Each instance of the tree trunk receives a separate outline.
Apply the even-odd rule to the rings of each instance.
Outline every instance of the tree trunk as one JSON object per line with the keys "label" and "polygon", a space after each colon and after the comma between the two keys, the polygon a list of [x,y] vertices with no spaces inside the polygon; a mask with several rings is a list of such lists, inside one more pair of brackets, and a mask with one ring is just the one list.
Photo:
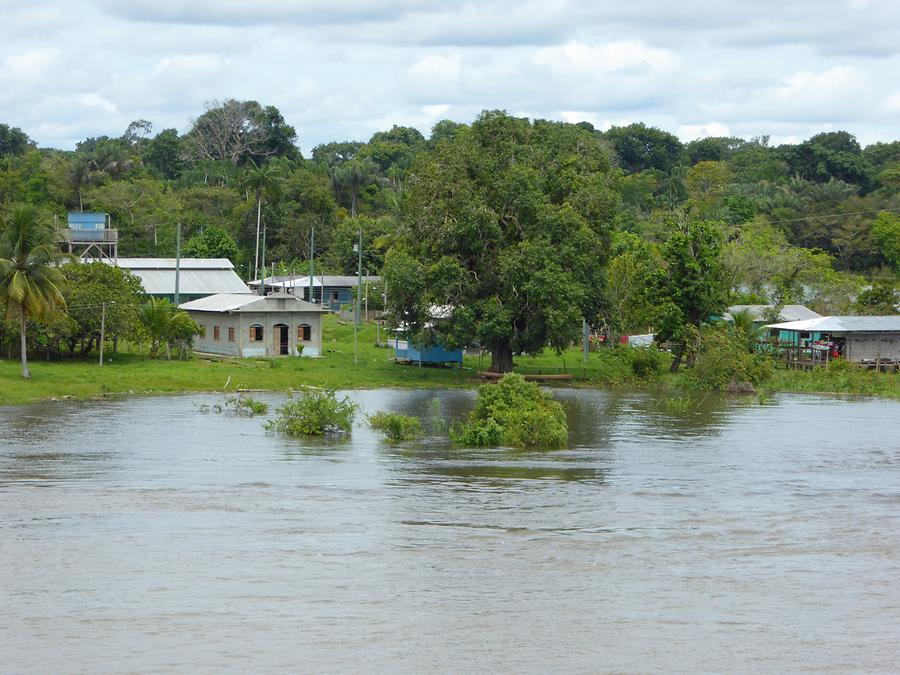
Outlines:
{"label": "tree trunk", "polygon": [[354,190],[351,194],[351,217],[356,219],[357,213],[357,195]]}
{"label": "tree trunk", "polygon": [[680,365],[685,352],[685,342],[679,342],[675,348],[675,356],[670,367],[670,372],[675,373],[679,370]]}
{"label": "tree trunk", "polygon": [[508,345],[492,348],[491,353],[491,365],[489,369],[490,372],[503,373],[511,372],[513,368],[513,357],[512,352]]}
{"label": "tree trunk", "polygon": [[27,362],[27,351],[26,328],[26,310],[24,305],[20,305],[20,342],[21,354],[22,376],[26,379],[30,379],[30,373]]}

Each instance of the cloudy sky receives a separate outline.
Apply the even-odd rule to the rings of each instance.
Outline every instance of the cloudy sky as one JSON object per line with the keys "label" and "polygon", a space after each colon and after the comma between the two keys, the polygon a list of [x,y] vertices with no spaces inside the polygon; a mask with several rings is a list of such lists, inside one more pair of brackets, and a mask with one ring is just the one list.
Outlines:
{"label": "cloudy sky", "polygon": [[900,139],[900,0],[480,0],[476,2],[421,0],[0,0],[0,122],[20,127],[41,145],[69,149],[86,136],[121,134],[132,119],[149,119],[157,131],[171,126],[184,133],[209,101],[231,97],[277,106],[299,134],[298,143],[306,155],[316,144],[333,140],[367,140],[373,132],[399,124],[416,126],[425,133],[441,118],[470,122],[480,110],[500,108],[522,116],[591,122],[600,129],[641,120],[673,132],[687,140],[708,135],[771,136],[774,142],[796,142],[822,130],[847,129],[864,143]]}

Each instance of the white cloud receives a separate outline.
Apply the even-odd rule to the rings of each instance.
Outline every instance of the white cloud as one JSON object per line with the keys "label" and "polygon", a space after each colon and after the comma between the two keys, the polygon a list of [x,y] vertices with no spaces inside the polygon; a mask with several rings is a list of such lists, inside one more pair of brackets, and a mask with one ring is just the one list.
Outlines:
{"label": "white cloud", "polygon": [[883,106],[886,111],[893,113],[900,113],[900,91],[897,91],[888,97],[885,101]]}
{"label": "white cloud", "polygon": [[726,137],[731,135],[730,129],[727,125],[717,122],[709,122],[701,124],[692,124],[680,125],[677,130],[676,134],[681,140],[686,141],[709,137]]}
{"label": "white cloud", "polygon": [[96,109],[100,110],[108,114],[118,114],[118,107],[112,102],[97,93],[84,93],[78,95],[74,98],[75,102],[87,108]]}
{"label": "white cloud", "polygon": [[648,47],[640,41],[632,40],[611,42],[607,44],[589,45],[572,39],[563,45],[539,49],[534,55],[533,59],[535,63],[546,66],[555,73],[559,74],[595,77],[599,74],[605,74],[622,71],[650,70],[654,71],[670,69],[676,66],[678,58],[668,50]]}
{"label": "white cloud", "polygon": [[47,69],[57,64],[59,60],[59,51],[55,48],[47,48],[41,47],[13,53],[4,59],[4,64],[9,73],[17,79],[28,80],[41,77]]}

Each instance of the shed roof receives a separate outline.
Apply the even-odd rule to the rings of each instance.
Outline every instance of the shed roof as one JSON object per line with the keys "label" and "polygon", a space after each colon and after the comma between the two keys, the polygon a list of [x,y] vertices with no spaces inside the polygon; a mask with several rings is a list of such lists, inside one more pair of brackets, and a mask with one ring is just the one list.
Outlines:
{"label": "shed roof", "polygon": [[900,315],[891,315],[889,316],[830,316],[813,319],[770,324],[766,327],[790,331],[811,332],[845,333],[852,332],[900,332]]}
{"label": "shed roof", "polygon": [[[315,275],[313,278],[313,285],[318,286],[351,288],[356,286],[358,282],[358,276],[323,275]],[[286,288],[305,287],[309,287],[309,276],[297,277],[293,277],[278,275],[279,276],[265,278],[265,286]],[[381,276],[362,276],[363,283],[376,283],[381,280]],[[258,286],[261,282],[257,279],[248,283],[253,286]]]}
{"label": "shed roof", "polygon": [[[786,322],[821,318],[821,315],[803,305],[797,304],[789,304],[783,306],[778,317],[779,321]],[[723,318],[727,321],[732,319],[732,314],[736,312],[745,311],[749,311],[754,320],[759,321],[764,320],[765,311],[773,309],[773,305],[735,305],[729,307]]]}
{"label": "shed roof", "polygon": [[[186,258],[180,260],[179,285],[179,293],[186,295],[210,295],[222,293],[233,294],[251,294],[250,290],[234,271],[232,263],[227,259],[194,259]],[[127,270],[139,277],[146,292],[152,295],[174,295],[175,289],[176,258],[118,258],[117,266]],[[109,264],[116,264],[115,260],[104,260]]]}
{"label": "shed roof", "polygon": [[304,301],[292,295],[285,293],[277,293],[264,296],[252,294],[217,294],[180,304],[179,307],[186,310],[210,312],[275,312],[294,311],[320,313],[327,311],[318,305]]}

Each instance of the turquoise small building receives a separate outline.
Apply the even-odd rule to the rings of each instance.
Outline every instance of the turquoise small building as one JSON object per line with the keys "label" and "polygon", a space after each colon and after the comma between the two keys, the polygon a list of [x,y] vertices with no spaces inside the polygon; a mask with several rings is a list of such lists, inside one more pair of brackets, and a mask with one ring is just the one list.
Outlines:
{"label": "turquoise small building", "polygon": [[463,362],[463,349],[451,349],[439,344],[424,347],[415,345],[396,336],[389,344],[394,349],[396,361],[400,362],[431,365],[455,364],[461,367]]}

